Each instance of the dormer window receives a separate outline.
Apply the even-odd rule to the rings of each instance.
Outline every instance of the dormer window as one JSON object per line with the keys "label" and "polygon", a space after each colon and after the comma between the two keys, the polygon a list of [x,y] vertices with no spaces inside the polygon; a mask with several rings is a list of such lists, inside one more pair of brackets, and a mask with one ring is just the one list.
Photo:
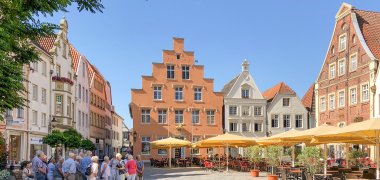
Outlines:
{"label": "dormer window", "polygon": [[247,98],[248,100],[249,96],[249,89],[244,88],[241,90],[241,94],[242,98]]}

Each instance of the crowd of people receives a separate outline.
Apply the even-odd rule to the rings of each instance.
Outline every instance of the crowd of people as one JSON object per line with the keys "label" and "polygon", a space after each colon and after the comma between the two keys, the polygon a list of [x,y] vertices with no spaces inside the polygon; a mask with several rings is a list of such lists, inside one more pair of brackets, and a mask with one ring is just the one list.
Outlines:
{"label": "crowd of people", "polygon": [[23,180],[97,180],[101,179],[106,180],[143,180],[144,162],[142,161],[140,156],[136,156],[136,160],[134,160],[132,155],[127,154],[124,158],[120,153],[115,153],[111,159],[107,156],[104,156],[103,161],[99,164],[99,156],[93,156],[91,150],[84,153],[82,152],[78,154],[70,153],[67,159],[61,157],[48,159],[48,158],[43,151],[37,150],[34,158],[30,161],[25,161],[21,163],[22,177]]}

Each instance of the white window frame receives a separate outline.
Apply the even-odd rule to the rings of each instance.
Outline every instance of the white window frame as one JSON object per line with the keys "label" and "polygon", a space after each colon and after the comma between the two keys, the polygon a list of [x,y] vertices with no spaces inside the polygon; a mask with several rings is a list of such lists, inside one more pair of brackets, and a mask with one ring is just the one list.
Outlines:
{"label": "white window frame", "polygon": [[329,99],[327,100],[329,100],[328,103],[329,110],[331,111],[335,110],[336,101],[335,100],[335,93],[330,93],[328,96]]}
{"label": "white window frame", "polygon": [[319,100],[319,108],[321,112],[325,112],[326,110],[326,106],[327,108],[326,103],[326,97],[325,96],[321,96]]}
{"label": "white window frame", "polygon": [[42,127],[46,127],[47,125],[47,120],[46,113],[41,113],[41,125]]}
{"label": "white window frame", "polygon": [[215,110],[208,110],[206,111],[207,125],[215,125]]}
{"label": "white window frame", "polygon": [[192,110],[192,115],[191,113],[192,117],[191,120],[192,118],[192,124],[200,124],[200,110],[196,109],[198,110],[193,109],[195,110]]}
{"label": "white window frame", "polygon": [[[229,125],[229,131],[232,132],[238,132],[238,123],[236,122],[230,122]],[[232,127],[232,129],[230,128]],[[232,126],[231,125],[232,123]]]}
{"label": "white window frame", "polygon": [[167,124],[167,110],[165,109],[159,109],[157,112],[158,117],[157,122],[158,120],[158,124]]}
{"label": "white window frame", "polygon": [[167,67],[167,77],[166,75],[167,79],[174,79],[175,77],[175,65],[170,64],[170,65],[165,66]]}
{"label": "white window frame", "polygon": [[32,84],[32,98],[34,101],[38,101],[38,86],[36,84]]}
{"label": "white window frame", "polygon": [[38,112],[34,110],[32,110],[32,124],[34,125],[38,125]]}
{"label": "white window frame", "polygon": [[197,101],[202,101],[202,88],[200,87],[195,87],[194,90],[194,100]]}
{"label": "white window frame", "polygon": [[[251,112],[250,114],[251,107],[249,106],[242,106],[242,116],[246,116],[244,117],[249,116],[250,116]],[[249,110],[247,112],[244,110]]]}
{"label": "white window frame", "polygon": [[[279,126],[280,116],[277,114],[272,114],[271,117],[271,128],[279,128]],[[276,123],[273,122],[276,121]],[[274,126],[275,125],[277,126]]]}
{"label": "white window frame", "polygon": [[263,116],[263,107],[261,106],[254,106],[254,116]]}
{"label": "white window frame", "polygon": [[[233,105],[233,106],[229,106],[229,114],[230,116],[237,116],[238,115],[238,106]],[[234,111],[231,111],[231,108],[235,108],[235,113],[234,114],[231,114],[231,112],[234,112]]]}
{"label": "white window frame", "polygon": [[[282,102],[283,107],[290,107],[291,105],[291,101],[290,103],[291,99],[289,98],[284,98],[283,97]],[[285,99],[288,99],[288,105],[285,105]]]}
{"label": "white window frame", "polygon": [[[141,137],[141,145],[142,147],[141,152],[142,155],[150,155],[151,153],[150,139],[152,138],[148,137],[143,137],[145,136]],[[142,145],[143,143],[147,143],[147,144],[149,147],[149,153],[144,153],[143,149],[143,145]]]}
{"label": "white window frame", "polygon": [[[361,102],[368,102],[369,100],[370,93],[369,90],[369,83],[367,82],[362,84],[361,85]],[[366,90],[365,88],[364,90],[364,86],[367,86]],[[366,93],[366,99],[365,96],[365,91]]]}
{"label": "white window frame", "polygon": [[[263,123],[254,123],[254,132],[262,132],[263,130]],[[258,128],[257,129],[256,131],[256,124]]]}
{"label": "white window frame", "polygon": [[330,64],[329,65],[329,79],[334,79],[336,76],[336,63],[335,62]]}
{"label": "white window frame", "polygon": [[[192,148],[191,150],[191,154],[194,155],[200,155],[200,151],[199,148]],[[193,136],[192,139],[192,143],[195,143],[201,140],[201,136]],[[194,153],[194,151],[197,151],[197,153]]]}
{"label": "white window frame", "polygon": [[162,100],[162,86],[154,86],[153,89],[153,99],[156,100]]}
{"label": "white window frame", "polygon": [[[303,115],[298,114],[296,115],[295,116],[295,128],[303,128]],[[299,122],[301,125],[302,126],[298,126]]]}
{"label": "white window frame", "polygon": [[141,123],[144,124],[150,124],[150,111],[152,110],[148,109],[141,109]]}
{"label": "white window frame", "polygon": [[[250,131],[251,127],[250,129],[251,124],[248,122],[242,122],[241,127],[241,131],[244,132],[250,132],[251,130]],[[243,125],[246,124],[246,130]]]}
{"label": "white window frame", "polygon": [[241,97],[244,99],[249,99],[250,95],[250,90],[247,88],[242,88],[241,91]]}
{"label": "white window frame", "polygon": [[[345,95],[345,90],[341,90],[339,91],[338,92],[338,104],[339,108],[345,107],[345,97],[346,93]],[[343,92],[343,99],[341,99],[341,95]]]}
{"label": "white window frame", "polygon": [[338,62],[338,76],[341,76],[345,74],[346,69],[345,64],[346,66],[345,59],[344,57],[342,60],[341,58]]}
{"label": "white window frame", "polygon": [[[291,119],[291,115],[289,114],[284,114],[283,117],[283,127],[286,128],[291,128],[292,126]],[[286,123],[284,122],[287,121],[289,122],[289,126],[285,126]],[[285,116],[289,117],[287,120],[285,117]]]}
{"label": "white window frame", "polygon": [[[349,100],[350,104],[351,105],[356,105],[357,103],[357,87],[353,87],[349,88],[349,96],[350,102]],[[353,94],[351,93],[355,92],[355,96],[354,94],[355,98],[353,102]],[[356,91],[351,91],[354,90]]]}
{"label": "white window frame", "polygon": [[47,102],[47,98],[46,100],[47,96],[47,90],[45,88],[41,88],[41,102],[44,104],[48,103]]}
{"label": "white window frame", "polygon": [[184,124],[184,110],[175,110],[175,124]]}
{"label": "white window frame", "polygon": [[175,100],[178,101],[183,101],[183,87],[175,87]]}
{"label": "white window frame", "polygon": [[182,79],[185,80],[190,80],[190,66],[188,65],[184,65],[181,67],[182,71]]}
{"label": "white window frame", "polygon": [[[338,46],[339,49],[339,52],[344,51],[347,47],[347,35],[348,34],[344,33],[340,35],[338,39],[339,48]],[[345,37],[344,41],[344,45],[343,43],[342,38]],[[345,46],[342,46],[343,45]]]}
{"label": "white window frame", "polygon": [[24,108],[23,107],[19,107],[18,109],[17,107],[17,118],[24,118]]}
{"label": "white window frame", "polygon": [[41,63],[42,61],[42,72],[40,73],[44,76],[47,76],[47,63],[46,62],[42,60]]}
{"label": "white window frame", "polygon": [[[350,72],[356,71],[358,67],[358,57],[357,52],[350,54],[349,58],[350,64]],[[355,59],[352,58],[355,56]],[[352,65],[355,64],[355,66]]]}

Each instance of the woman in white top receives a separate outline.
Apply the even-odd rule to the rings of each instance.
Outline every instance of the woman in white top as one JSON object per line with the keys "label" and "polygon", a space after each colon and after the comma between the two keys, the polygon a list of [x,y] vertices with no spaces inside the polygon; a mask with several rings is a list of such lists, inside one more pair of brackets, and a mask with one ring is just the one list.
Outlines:
{"label": "woman in white top", "polygon": [[101,166],[100,171],[100,178],[101,176],[103,180],[110,180],[111,178],[111,169],[110,164],[109,166],[110,161],[108,156],[106,156],[105,155],[104,160]]}
{"label": "woman in white top", "polygon": [[32,168],[32,163],[29,161],[25,161],[24,163],[23,161],[22,168],[23,168],[22,173],[22,179],[25,180],[34,180],[34,178]]}
{"label": "woman in white top", "polygon": [[91,173],[88,177],[87,175],[87,180],[95,180],[97,179],[98,169],[99,167],[98,162],[98,158],[99,160],[98,156],[92,156],[91,159],[92,163],[90,164],[91,166]]}

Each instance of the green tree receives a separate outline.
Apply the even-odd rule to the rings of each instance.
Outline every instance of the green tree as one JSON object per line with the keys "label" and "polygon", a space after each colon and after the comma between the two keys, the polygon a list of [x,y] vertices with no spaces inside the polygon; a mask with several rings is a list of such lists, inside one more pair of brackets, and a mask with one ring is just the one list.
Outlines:
{"label": "green tree", "polygon": [[352,149],[352,150],[348,152],[348,160],[351,165],[356,166],[360,165],[360,161],[357,159],[360,158],[366,157],[366,154],[360,150],[354,149]]}
{"label": "green tree", "polygon": [[322,165],[323,165],[321,160],[322,156],[320,149],[314,146],[315,147],[308,147],[304,148],[304,149],[300,155],[298,155],[298,158],[301,164],[305,166],[310,176],[307,178],[309,179],[315,176],[313,175],[315,174],[322,171]]}
{"label": "green tree", "polygon": [[8,154],[6,150],[6,143],[4,138],[1,132],[0,134],[0,170],[5,169],[5,167],[7,163],[7,158]]}
{"label": "green tree", "polygon": [[81,141],[81,148],[85,150],[89,150],[91,151],[96,150],[96,148],[92,141],[88,139],[85,139]]}
{"label": "green tree", "polygon": [[43,143],[48,145],[52,147],[58,147],[64,144],[65,142],[65,138],[63,134],[63,133],[58,130],[53,130],[52,133],[48,134],[47,136],[43,137]]}
{"label": "green tree", "polygon": [[253,163],[254,163],[254,169],[258,168],[257,167],[257,163],[258,165],[262,159],[262,148],[258,146],[252,146],[245,148],[245,153],[248,159]]}
{"label": "green tree", "polygon": [[274,174],[274,167],[278,166],[280,163],[280,159],[282,155],[283,148],[279,146],[270,146],[268,147],[267,148],[267,154],[268,164],[272,166],[272,172],[270,173]]}
{"label": "green tree", "polygon": [[[24,80],[23,73],[23,65],[38,61],[38,54],[35,48],[30,43],[35,41],[40,37],[51,36],[58,27],[57,25],[40,21],[38,17],[42,15],[43,16],[53,15],[53,13],[62,11],[67,12],[66,8],[72,4],[76,4],[79,11],[85,10],[94,13],[98,11],[101,12],[104,8],[100,0],[14,0],[2,0],[0,3],[0,85],[0,114],[4,114],[5,110],[24,106],[26,99],[22,97],[26,92],[23,84]],[[0,120],[4,120],[2,116],[0,116]]]}

